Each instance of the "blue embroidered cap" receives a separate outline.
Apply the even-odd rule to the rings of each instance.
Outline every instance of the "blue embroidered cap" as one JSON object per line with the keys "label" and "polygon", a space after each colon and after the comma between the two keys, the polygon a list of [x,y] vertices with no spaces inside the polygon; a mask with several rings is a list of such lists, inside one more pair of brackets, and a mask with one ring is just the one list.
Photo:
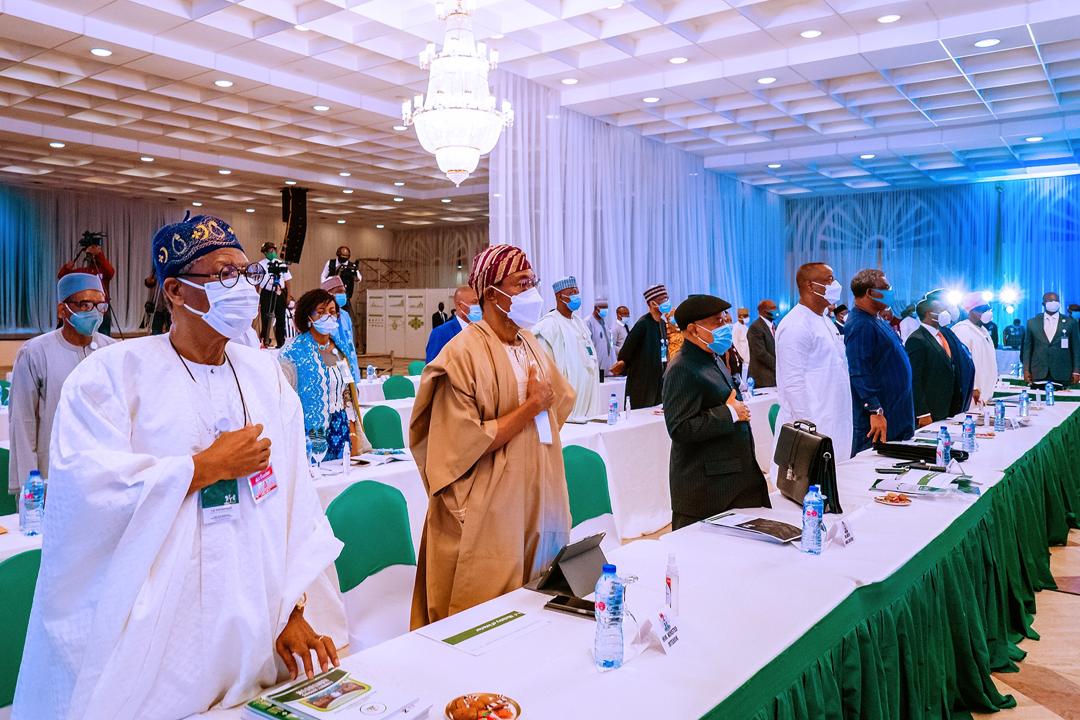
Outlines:
{"label": "blue embroidered cap", "polygon": [[185,266],[205,255],[216,250],[227,248],[243,250],[230,225],[222,219],[207,215],[198,215],[191,218],[189,210],[182,221],[164,226],[154,235],[152,248],[155,272],[159,285],[167,278],[177,276]]}
{"label": "blue embroidered cap", "polygon": [[568,276],[553,283],[553,291],[557,293],[563,290],[571,288],[578,288],[577,282],[575,276]]}

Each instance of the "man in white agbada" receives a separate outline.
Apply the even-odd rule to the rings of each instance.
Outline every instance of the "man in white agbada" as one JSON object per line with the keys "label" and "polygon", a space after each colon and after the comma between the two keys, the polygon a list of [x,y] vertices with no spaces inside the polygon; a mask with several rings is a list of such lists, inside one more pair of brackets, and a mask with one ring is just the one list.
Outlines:
{"label": "man in white agbada", "polygon": [[259,265],[250,266],[230,227],[218,218],[200,216],[161,228],[154,240],[155,269],[173,313],[172,333],[120,342],[93,354],[70,375],[61,394],[51,446],[51,473],[44,525],[42,560],[14,704],[13,720],[175,720],[216,707],[236,706],[297,672],[297,654],[310,677],[313,651],[323,670],[338,662],[333,640],[314,631],[304,618],[306,595],[341,550],[317,501],[306,456],[301,407],[271,355],[229,341],[247,331],[258,310]]}
{"label": "man in white agbada", "polygon": [[853,429],[851,389],[844,339],[826,313],[830,304],[837,303],[843,288],[835,278],[831,267],[823,263],[810,263],[799,267],[796,278],[800,301],[782,320],[776,332],[776,362],[780,409],[777,419],[777,427],[798,420],[809,420],[817,426],[817,431],[831,438],[837,464],[850,458]]}
{"label": "man in white agbada", "polygon": [[589,418],[602,414],[604,409],[600,393],[597,355],[587,326],[573,314],[581,306],[581,298],[575,277],[570,276],[553,283],[557,307],[545,315],[532,329],[540,344],[552,357],[557,367],[577,393],[575,404],[568,420],[572,422],[587,422]]}
{"label": "man in white agbada", "polygon": [[14,362],[9,409],[10,446],[8,490],[15,495],[32,470],[38,470],[44,479],[49,479],[49,446],[54,416],[64,382],[74,368],[96,350],[116,341],[97,332],[108,306],[100,277],[87,273],[70,273],[60,278],[57,284],[58,314],[63,322],[62,327],[29,340],[19,349]]}
{"label": "man in white agbada", "polygon": [[962,343],[968,348],[975,366],[974,384],[971,408],[983,404],[992,397],[998,374],[996,352],[989,332],[986,326],[992,319],[992,312],[990,304],[982,299],[981,293],[975,292],[967,294],[960,306],[967,312],[967,318],[956,324],[951,328]]}

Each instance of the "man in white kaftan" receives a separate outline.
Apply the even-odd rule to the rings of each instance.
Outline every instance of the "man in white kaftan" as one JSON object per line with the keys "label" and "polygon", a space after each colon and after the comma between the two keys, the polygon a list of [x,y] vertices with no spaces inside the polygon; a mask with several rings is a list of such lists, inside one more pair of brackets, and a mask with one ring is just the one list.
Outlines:
{"label": "man in white kaftan", "polygon": [[975,367],[974,384],[971,404],[972,408],[985,403],[992,399],[998,376],[996,351],[990,334],[986,326],[994,318],[990,304],[982,298],[981,293],[969,293],[960,305],[968,316],[951,328],[958,338],[969,350]]}
{"label": "man in white kaftan", "polygon": [[571,276],[558,281],[553,285],[556,295],[557,307],[545,315],[532,329],[541,346],[550,354],[559,370],[575,390],[576,399],[568,421],[580,423],[588,422],[588,418],[603,414],[605,409],[600,391],[597,354],[588,327],[573,313],[580,307],[581,301],[576,279]]}

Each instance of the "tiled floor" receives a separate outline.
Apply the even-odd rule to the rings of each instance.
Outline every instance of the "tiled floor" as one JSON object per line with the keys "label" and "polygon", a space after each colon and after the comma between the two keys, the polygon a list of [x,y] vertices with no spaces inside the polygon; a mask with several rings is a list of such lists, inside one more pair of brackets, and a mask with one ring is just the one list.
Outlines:
{"label": "tiled floor", "polygon": [[[994,675],[1001,692],[1013,694],[1019,703],[1017,708],[992,715],[975,715],[979,719],[1016,720],[1080,720],[1080,595],[1067,592],[1043,591],[1037,595],[1037,612],[1034,626],[1042,638],[1038,641],[1024,641],[1021,646],[1029,655],[1020,665],[1020,673]],[[1052,570],[1060,589],[1080,593],[1080,533],[1073,530],[1067,546],[1052,549]]]}

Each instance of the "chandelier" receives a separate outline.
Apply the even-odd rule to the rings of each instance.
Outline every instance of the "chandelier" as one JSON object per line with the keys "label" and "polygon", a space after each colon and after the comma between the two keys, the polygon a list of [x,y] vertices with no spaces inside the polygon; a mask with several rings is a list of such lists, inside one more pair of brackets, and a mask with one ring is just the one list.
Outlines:
{"label": "chandelier", "polygon": [[402,115],[405,126],[414,125],[418,139],[424,149],[435,155],[440,170],[458,186],[474,172],[481,156],[492,151],[503,128],[512,125],[513,113],[509,101],[503,100],[499,109],[488,85],[488,71],[497,65],[498,51],[474,40],[470,16],[474,8],[474,0],[449,0],[449,8],[441,1],[436,4],[438,18],[447,22],[442,49],[438,51],[434,43],[429,43],[419,57],[421,69],[430,69],[427,96],[419,95],[402,103]]}

